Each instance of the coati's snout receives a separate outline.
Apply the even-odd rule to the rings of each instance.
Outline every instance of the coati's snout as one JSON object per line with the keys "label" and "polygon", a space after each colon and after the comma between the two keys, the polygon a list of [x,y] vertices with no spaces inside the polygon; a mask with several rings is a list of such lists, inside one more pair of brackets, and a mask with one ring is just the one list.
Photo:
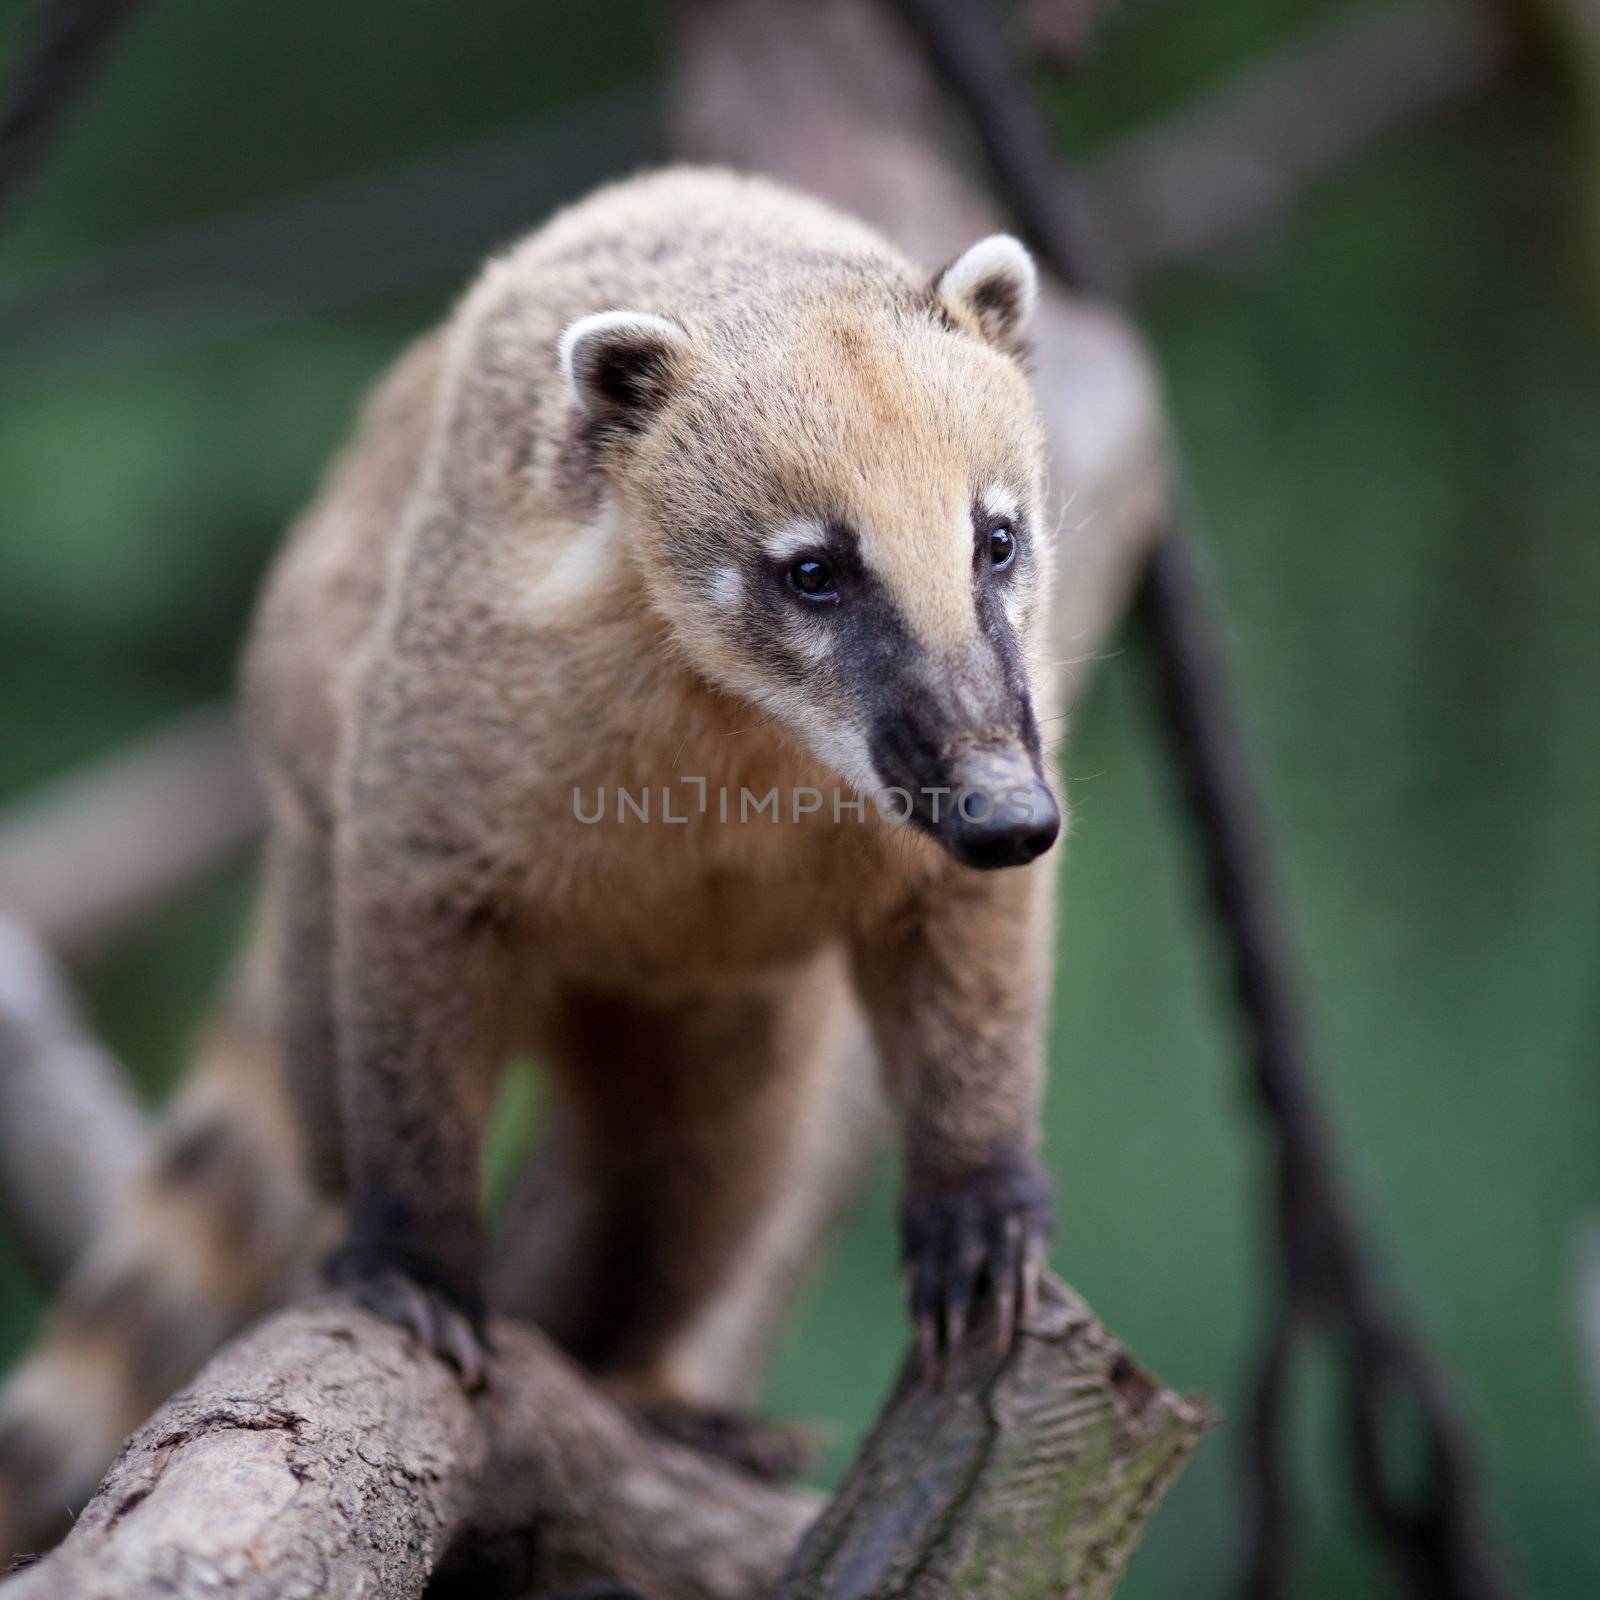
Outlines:
{"label": "coati's snout", "polygon": [[[871,758],[884,786],[884,809],[938,840],[954,859],[966,867],[987,870],[1026,865],[1048,850],[1059,835],[1062,820],[1059,804],[1039,772],[1036,735],[1023,741],[1032,748],[949,750],[949,740],[940,738],[928,713],[934,708],[927,701],[881,715],[874,730]],[[1032,734],[1031,709],[1023,719]]]}
{"label": "coati's snout", "polygon": [[969,867],[990,870],[1027,864],[1049,849],[1060,833],[1060,809],[1048,786],[1025,766],[1009,758],[986,758],[962,772],[939,822],[937,836],[957,861]]}

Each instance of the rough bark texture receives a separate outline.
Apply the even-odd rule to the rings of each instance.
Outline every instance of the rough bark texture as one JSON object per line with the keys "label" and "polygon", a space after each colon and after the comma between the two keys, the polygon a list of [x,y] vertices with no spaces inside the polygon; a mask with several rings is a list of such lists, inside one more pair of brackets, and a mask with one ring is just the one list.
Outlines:
{"label": "rough bark texture", "polygon": [[506,1597],[554,1591],[604,1577],[634,1584],[657,1600],[751,1600],[774,1591],[785,1600],[1002,1595],[1015,1599],[1108,1594],[1150,1511],[1197,1443],[1207,1416],[1142,1373],[1072,1294],[1054,1283],[1007,1358],[988,1349],[981,1326],[944,1386],[932,1391],[909,1368],[835,1501],[795,1549],[820,1504],[810,1493],[774,1488],[643,1431],[534,1331],[498,1324],[491,1394],[470,1401],[449,1372],[389,1325],[333,1297],[273,1317],[233,1344],[133,1437],[61,1547],[2,1586],[5,1600],[117,1600],[155,1593],[173,1600],[341,1600],[354,1595]]}
{"label": "rough bark texture", "polygon": [[397,1328],[332,1298],[276,1315],[230,1346],[133,1437],[61,1547],[1,1586],[7,1600],[123,1600],[142,1595],[276,1599],[419,1596],[455,1541],[436,1593],[507,1595],[608,1575],[645,1583],[660,1600],[733,1600],[762,1593],[817,1507],[811,1495],[769,1487],[641,1431],[538,1334],[508,1325],[497,1326],[493,1389],[482,1401],[469,1400],[446,1366],[423,1354]]}
{"label": "rough bark texture", "polygon": [[124,1600],[139,1595],[321,1596],[418,1596],[450,1533],[462,1518],[487,1459],[487,1437],[446,1367],[412,1349],[399,1331],[359,1312],[325,1305],[275,1317],[222,1352],[193,1386],[170,1401],[129,1442],[62,1547],[5,1586],[6,1600]]}
{"label": "rough bark texture", "polygon": [[977,1332],[947,1389],[930,1392],[910,1361],[892,1398],[829,1508],[809,1531],[776,1592],[779,1600],[959,1600],[979,1594],[1011,1600],[1089,1600],[1112,1592],[1154,1506],[1191,1455],[1211,1418],[1199,1402],[1181,1399],[1136,1366],[1072,1292],[1051,1279],[1036,1314],[1008,1358],[998,1357]]}

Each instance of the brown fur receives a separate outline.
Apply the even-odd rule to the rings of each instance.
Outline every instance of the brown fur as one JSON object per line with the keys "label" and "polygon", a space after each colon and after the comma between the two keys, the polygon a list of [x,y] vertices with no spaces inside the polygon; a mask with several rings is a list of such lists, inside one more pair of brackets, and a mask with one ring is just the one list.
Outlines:
{"label": "brown fur", "polygon": [[[1032,1181],[1049,963],[1050,863],[985,874],[957,865],[932,837],[873,815],[723,823],[673,795],[685,824],[582,823],[573,793],[654,792],[688,774],[737,793],[871,787],[883,780],[871,696],[891,676],[938,772],[1039,770],[1030,688],[1050,583],[1040,432],[1014,349],[1032,276],[945,292],[864,226],[772,185],[716,172],[676,171],[603,190],[491,264],[444,330],[407,353],[368,406],[356,440],[291,538],[268,584],[246,659],[246,708],[274,807],[267,917],[254,962],[273,975],[276,1036],[316,1178],[350,1197],[370,1263],[398,1266],[454,1301],[469,1300],[481,1265],[479,1145],[496,1075],[512,1050],[530,1045],[551,1071],[565,1170],[590,1198],[548,1316],[566,1341],[632,1394],[671,1396],[673,1342],[719,1287],[761,1218],[811,1081],[829,1008],[864,1006],[904,1121],[909,1211],[970,1190],[977,1210],[950,1214],[950,1239],[1040,1211],[1034,1189],[1017,1201],[1008,1173]],[[783,589],[766,551],[831,521],[849,523],[862,574],[896,622],[874,673]],[[660,344],[578,347],[580,403],[557,370],[557,340],[576,318],[620,307],[672,320]],[[974,505],[992,490],[1027,529],[1017,568],[985,609],[975,597]],[[190,1165],[215,1166],[203,1138]]]}

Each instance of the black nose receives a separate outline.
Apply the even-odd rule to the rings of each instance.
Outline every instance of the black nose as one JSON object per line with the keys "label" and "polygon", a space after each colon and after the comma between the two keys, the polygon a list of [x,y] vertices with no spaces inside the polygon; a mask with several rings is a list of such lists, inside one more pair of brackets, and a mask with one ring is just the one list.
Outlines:
{"label": "black nose", "polygon": [[993,794],[971,789],[956,791],[950,811],[941,823],[940,834],[951,854],[964,865],[985,871],[1028,864],[1051,847],[1060,832],[1060,809],[1046,785],[1035,778]]}

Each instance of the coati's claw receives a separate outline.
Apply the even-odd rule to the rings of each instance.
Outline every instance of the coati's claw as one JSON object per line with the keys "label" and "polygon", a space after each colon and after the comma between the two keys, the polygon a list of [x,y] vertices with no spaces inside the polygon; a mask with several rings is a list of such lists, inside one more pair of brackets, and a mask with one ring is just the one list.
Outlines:
{"label": "coati's claw", "polygon": [[359,1300],[370,1310],[410,1332],[424,1348],[456,1369],[464,1389],[475,1392],[486,1386],[487,1370],[483,1339],[468,1315],[449,1302],[440,1290],[421,1287],[395,1269],[353,1287]]}
{"label": "coati's claw", "polygon": [[1024,1231],[1021,1217],[1013,1214],[1004,1219],[993,1271],[996,1307],[995,1324],[995,1341],[997,1353],[1003,1357],[1009,1352],[1014,1335],[1017,1292],[1025,1271]]}
{"label": "coati's claw", "polygon": [[484,1388],[487,1378],[487,1364],[483,1338],[469,1315],[450,1302],[441,1290],[420,1286],[395,1268],[352,1286],[359,1301],[371,1311],[411,1333],[424,1348],[456,1369],[464,1389],[475,1392]]}
{"label": "coati's claw", "polygon": [[638,1416],[650,1429],[664,1437],[728,1461],[763,1481],[779,1482],[794,1478],[813,1463],[817,1444],[808,1429],[734,1410],[696,1406],[687,1402],[667,1400],[649,1403],[638,1407]]}
{"label": "coati's claw", "polygon": [[[470,1392],[477,1392],[485,1388],[488,1380],[486,1339],[479,1327],[464,1314],[453,1307],[445,1307],[442,1313],[442,1353],[459,1374],[464,1388]],[[440,1346],[432,1346],[437,1352]]]}
{"label": "coati's claw", "polygon": [[910,1305],[924,1378],[933,1387],[941,1387],[983,1296],[992,1299],[995,1349],[1003,1356],[1012,1347],[1020,1309],[1024,1324],[1034,1313],[1052,1225],[1049,1181],[1032,1161],[1018,1161],[980,1169],[934,1188],[910,1193],[902,1206],[902,1234]]}
{"label": "coati's claw", "polygon": [[455,1369],[465,1390],[476,1393],[487,1384],[487,1346],[479,1309],[440,1284],[424,1282],[422,1274],[376,1259],[366,1251],[354,1247],[334,1256],[325,1273],[331,1284],[349,1289],[363,1307],[413,1335],[422,1347]]}

